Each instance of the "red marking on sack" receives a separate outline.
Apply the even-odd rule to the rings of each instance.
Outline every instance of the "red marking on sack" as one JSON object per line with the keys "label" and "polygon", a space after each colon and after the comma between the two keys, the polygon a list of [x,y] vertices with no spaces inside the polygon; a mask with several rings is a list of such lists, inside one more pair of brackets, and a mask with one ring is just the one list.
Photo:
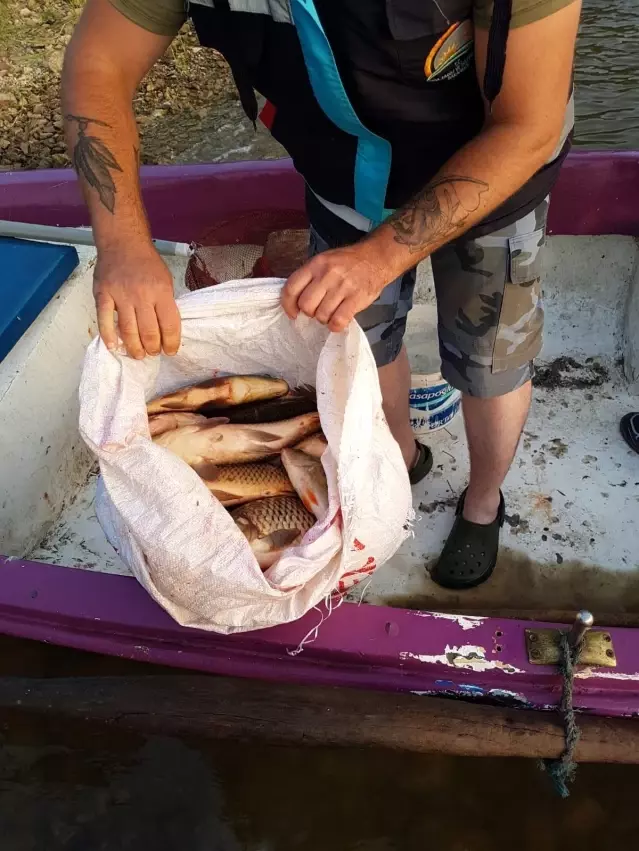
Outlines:
{"label": "red marking on sack", "polygon": [[376,568],[376,564],[373,559],[373,562],[358,570],[347,573],[338,583],[338,590],[340,594],[344,594],[348,590],[361,582],[365,576],[370,575]]}
{"label": "red marking on sack", "polygon": [[367,560],[363,567],[345,573],[338,583],[338,591],[343,594],[347,589],[360,582],[366,574],[368,575],[375,571],[377,566],[374,557],[370,556]]}
{"label": "red marking on sack", "polygon": [[353,542],[353,549],[357,551],[361,551],[365,549],[365,544],[361,543],[356,537]]}
{"label": "red marking on sack", "polygon": [[267,100],[259,115],[260,120],[269,131],[272,129],[276,114],[276,107]]}

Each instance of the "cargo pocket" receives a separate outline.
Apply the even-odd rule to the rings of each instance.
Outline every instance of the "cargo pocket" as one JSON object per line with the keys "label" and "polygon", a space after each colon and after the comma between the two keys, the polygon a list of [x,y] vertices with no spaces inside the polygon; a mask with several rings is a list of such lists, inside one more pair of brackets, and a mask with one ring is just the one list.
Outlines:
{"label": "cargo pocket", "polygon": [[530,233],[508,238],[508,279],[505,284],[498,327],[494,346],[492,372],[498,372],[520,368],[533,360],[541,351],[544,313],[541,293],[542,251],[545,241],[545,231],[540,229]]}

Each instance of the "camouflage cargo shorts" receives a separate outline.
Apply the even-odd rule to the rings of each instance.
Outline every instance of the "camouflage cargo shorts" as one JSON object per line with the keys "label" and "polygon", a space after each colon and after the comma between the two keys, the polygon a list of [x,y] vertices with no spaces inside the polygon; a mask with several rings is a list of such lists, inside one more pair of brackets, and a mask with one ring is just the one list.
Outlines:
{"label": "camouflage cargo shorts", "polygon": [[[544,317],[540,280],[549,199],[545,199],[536,209],[502,229],[478,238],[460,239],[443,247],[431,256],[437,303],[439,344],[443,377],[453,386],[469,395],[486,398],[502,395],[518,388],[531,379],[534,371],[533,362],[541,349]],[[385,288],[378,300],[356,317],[365,332],[379,368],[393,362],[400,352],[415,288],[415,270],[411,270]],[[356,241],[362,233],[330,213],[331,227],[327,226],[327,215],[321,214],[321,223],[315,221],[311,207],[311,255]]]}

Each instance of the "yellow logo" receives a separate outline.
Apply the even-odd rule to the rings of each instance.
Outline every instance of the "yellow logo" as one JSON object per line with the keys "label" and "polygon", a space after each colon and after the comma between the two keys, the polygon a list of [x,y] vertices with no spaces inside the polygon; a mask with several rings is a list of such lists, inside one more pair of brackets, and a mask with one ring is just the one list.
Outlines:
{"label": "yellow logo", "polygon": [[428,81],[447,80],[455,78],[467,70],[472,63],[474,39],[474,31],[472,21],[468,19],[454,24],[440,37],[426,58],[424,70]]}

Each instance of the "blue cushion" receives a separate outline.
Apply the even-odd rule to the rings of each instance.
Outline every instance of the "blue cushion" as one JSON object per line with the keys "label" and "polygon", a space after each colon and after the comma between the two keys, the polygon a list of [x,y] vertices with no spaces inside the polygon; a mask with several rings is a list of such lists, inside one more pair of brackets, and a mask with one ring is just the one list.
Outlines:
{"label": "blue cushion", "polygon": [[[8,353],[78,265],[78,255],[75,247],[0,237],[0,362]],[[74,333],[74,329],[69,329],[69,333]]]}

